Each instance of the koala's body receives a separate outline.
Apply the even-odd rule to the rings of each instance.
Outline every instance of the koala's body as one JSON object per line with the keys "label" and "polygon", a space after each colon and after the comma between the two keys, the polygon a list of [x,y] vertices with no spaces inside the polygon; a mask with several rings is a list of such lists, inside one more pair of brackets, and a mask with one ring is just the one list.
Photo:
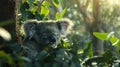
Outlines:
{"label": "koala's body", "polygon": [[61,19],[57,21],[52,20],[46,21],[45,21],[29,20],[24,22],[23,27],[25,35],[25,38],[23,42],[23,49],[24,55],[33,60],[36,56],[38,53],[39,52],[45,49],[45,47],[49,47],[54,48],[60,43],[61,38],[67,35],[70,31],[70,28],[71,30],[73,24],[72,23],[69,19]]}

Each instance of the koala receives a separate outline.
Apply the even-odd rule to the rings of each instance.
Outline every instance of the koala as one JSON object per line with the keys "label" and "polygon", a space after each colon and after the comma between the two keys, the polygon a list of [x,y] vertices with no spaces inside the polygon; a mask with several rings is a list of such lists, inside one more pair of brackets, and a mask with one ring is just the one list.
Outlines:
{"label": "koala", "polygon": [[25,21],[23,25],[24,35],[25,33],[23,44],[22,48],[23,46],[23,51],[24,55],[33,60],[39,52],[43,50],[47,47],[53,48],[57,48],[56,47],[60,42],[60,40],[68,34],[72,28],[73,24],[72,24],[71,20],[67,19],[61,19],[56,21],[52,20],[45,21],[29,20]]}

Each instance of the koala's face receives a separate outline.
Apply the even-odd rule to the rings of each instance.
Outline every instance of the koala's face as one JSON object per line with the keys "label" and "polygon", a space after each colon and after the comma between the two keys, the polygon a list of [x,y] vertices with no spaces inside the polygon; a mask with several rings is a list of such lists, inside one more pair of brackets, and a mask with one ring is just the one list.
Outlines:
{"label": "koala's face", "polygon": [[66,34],[71,27],[72,26],[70,20],[69,21],[67,20],[51,21],[36,21],[28,20],[30,21],[25,21],[27,22],[23,25],[26,36],[26,38],[29,38],[29,40],[35,41],[37,44],[38,45],[43,48],[47,46],[55,48],[53,47],[55,47],[60,43],[60,39],[61,39],[64,34],[65,36],[65,32]]}
{"label": "koala's face", "polygon": [[51,23],[44,22],[43,23],[39,23],[38,26],[37,32],[35,33],[39,34],[37,36],[39,37],[37,41],[36,39],[37,42],[43,46],[45,46],[56,47],[56,46],[60,41],[61,37],[61,33],[59,27],[58,29],[57,23],[49,22]]}

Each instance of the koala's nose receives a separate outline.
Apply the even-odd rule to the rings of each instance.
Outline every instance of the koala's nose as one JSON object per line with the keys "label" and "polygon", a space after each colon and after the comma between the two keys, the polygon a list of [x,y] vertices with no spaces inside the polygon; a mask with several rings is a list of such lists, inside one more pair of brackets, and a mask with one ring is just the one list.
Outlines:
{"label": "koala's nose", "polygon": [[49,37],[49,41],[53,43],[56,42],[56,37],[54,35],[50,35]]}

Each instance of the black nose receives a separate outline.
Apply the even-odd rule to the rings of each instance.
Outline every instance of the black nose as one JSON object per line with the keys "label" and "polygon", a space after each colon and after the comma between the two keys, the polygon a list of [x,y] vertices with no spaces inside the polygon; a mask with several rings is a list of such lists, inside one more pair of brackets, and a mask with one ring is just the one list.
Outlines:
{"label": "black nose", "polygon": [[50,35],[49,37],[49,41],[53,43],[56,42],[56,37],[54,35]]}

